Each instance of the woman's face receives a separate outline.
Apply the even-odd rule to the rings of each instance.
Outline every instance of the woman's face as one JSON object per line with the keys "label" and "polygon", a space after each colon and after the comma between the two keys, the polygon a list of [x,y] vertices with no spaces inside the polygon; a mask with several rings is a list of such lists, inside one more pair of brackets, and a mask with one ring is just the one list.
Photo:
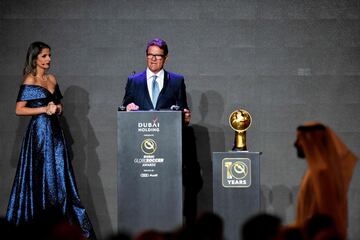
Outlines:
{"label": "woman's face", "polygon": [[41,51],[37,57],[36,62],[37,67],[44,69],[48,69],[50,68],[51,58],[51,54],[50,50],[51,49],[45,48],[41,50]]}

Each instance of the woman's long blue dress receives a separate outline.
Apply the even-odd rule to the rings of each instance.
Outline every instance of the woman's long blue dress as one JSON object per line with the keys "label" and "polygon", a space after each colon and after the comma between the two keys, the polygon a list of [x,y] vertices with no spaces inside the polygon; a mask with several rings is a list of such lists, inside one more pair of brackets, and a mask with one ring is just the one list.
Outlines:
{"label": "woman's long blue dress", "polygon": [[[69,158],[63,131],[60,125],[59,116],[55,115],[40,114],[32,116],[25,135],[23,141],[15,178],[11,193],[6,216],[7,220],[18,225],[28,223],[37,218],[38,215],[48,209],[54,208],[61,209],[62,213],[71,223],[79,225],[82,229],[85,237],[94,239],[95,235],[91,224],[85,209],[81,204],[75,181],[73,170]],[[59,105],[62,95],[57,84],[53,93],[38,85],[27,85],[23,84],[20,88],[17,101],[27,101],[26,106],[32,108],[47,106],[50,101]]]}

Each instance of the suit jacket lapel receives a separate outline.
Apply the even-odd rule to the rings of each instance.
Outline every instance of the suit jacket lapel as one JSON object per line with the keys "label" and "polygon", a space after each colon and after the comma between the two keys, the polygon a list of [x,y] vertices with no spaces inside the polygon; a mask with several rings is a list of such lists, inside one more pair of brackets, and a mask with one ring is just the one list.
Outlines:
{"label": "suit jacket lapel", "polygon": [[164,78],[163,87],[159,94],[158,100],[157,102],[157,106],[158,106],[162,99],[162,97],[165,92],[168,85],[169,80],[169,76],[168,71],[167,73],[164,69]]}
{"label": "suit jacket lapel", "polygon": [[161,106],[162,96],[163,96],[165,92],[167,87],[168,87],[169,79],[169,73],[164,70],[164,81],[163,88],[161,90],[159,94],[158,101],[156,102],[156,106],[155,110],[156,109],[159,107],[157,106]]}

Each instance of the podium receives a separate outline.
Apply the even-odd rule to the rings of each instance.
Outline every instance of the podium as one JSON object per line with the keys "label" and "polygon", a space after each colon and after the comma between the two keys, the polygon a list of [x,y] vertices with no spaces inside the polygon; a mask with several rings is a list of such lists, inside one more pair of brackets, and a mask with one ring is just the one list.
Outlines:
{"label": "podium", "polygon": [[260,152],[236,151],[229,152],[214,152],[212,160],[213,170],[213,212],[221,216],[224,222],[224,233],[226,239],[241,239],[240,232],[244,222],[254,215],[260,212]]}
{"label": "podium", "polygon": [[130,234],[135,234],[148,229],[155,229],[161,231],[169,231],[181,226],[183,220],[182,183],[182,113],[179,111],[138,111],[130,112],[118,111],[117,117],[118,131],[117,137],[118,143],[118,230],[127,232]]}

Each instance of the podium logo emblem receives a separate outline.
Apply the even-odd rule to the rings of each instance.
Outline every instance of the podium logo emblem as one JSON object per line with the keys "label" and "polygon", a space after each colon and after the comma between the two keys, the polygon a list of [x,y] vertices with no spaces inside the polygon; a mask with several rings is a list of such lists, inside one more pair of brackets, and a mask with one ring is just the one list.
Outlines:
{"label": "podium logo emblem", "polygon": [[222,161],[222,183],[224,187],[244,187],[242,188],[250,187],[251,183],[251,163],[250,159],[246,158],[224,158]]}
{"label": "podium logo emblem", "polygon": [[151,139],[145,139],[141,144],[141,148],[144,154],[149,155],[154,153],[157,149],[157,142],[156,144],[155,140]]}

